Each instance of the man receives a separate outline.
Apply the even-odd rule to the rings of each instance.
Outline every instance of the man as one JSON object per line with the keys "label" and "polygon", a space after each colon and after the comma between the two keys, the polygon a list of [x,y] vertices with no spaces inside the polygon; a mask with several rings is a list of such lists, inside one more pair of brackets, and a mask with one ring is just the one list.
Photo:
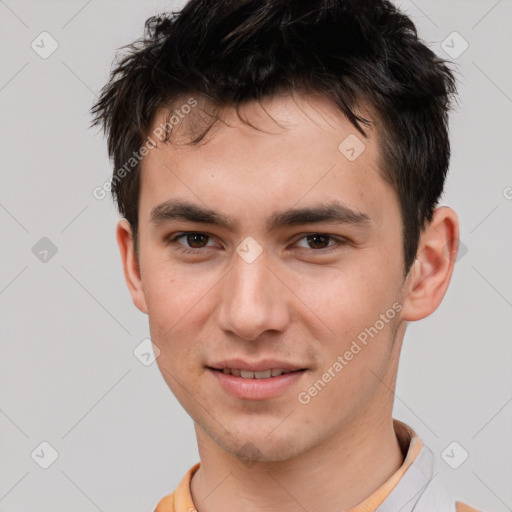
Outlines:
{"label": "man", "polygon": [[401,346],[408,322],[422,319],[437,309],[449,285],[458,248],[458,223],[455,211],[438,205],[449,163],[448,112],[456,84],[449,67],[419,40],[412,21],[386,0],[191,0],[182,11],[148,19],[144,38],[129,46],[129,52],[118,62],[92,111],[108,135],[108,146],[115,168],[111,186],[121,214],[117,235],[126,281],[135,305],[147,315],[161,373],[174,394],[194,421],[201,461],[187,472],[175,492],[159,500],[156,512],[310,511],[331,510],[394,512],[464,512],[475,510],[457,500],[434,479],[432,453],[410,427],[392,417],[393,398]]}

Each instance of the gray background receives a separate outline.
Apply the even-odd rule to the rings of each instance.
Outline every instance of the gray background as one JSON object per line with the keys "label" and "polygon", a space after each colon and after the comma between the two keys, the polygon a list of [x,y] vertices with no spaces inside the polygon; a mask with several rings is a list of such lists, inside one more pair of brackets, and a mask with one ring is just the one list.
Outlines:
{"label": "gray background", "polygon": [[[183,4],[160,1],[46,1],[0,0],[0,48],[1,174],[0,215],[2,258],[0,269],[1,351],[0,363],[0,511],[152,511],[159,499],[173,490],[187,469],[199,459],[191,421],[168,390],[155,364],[145,367],[132,352],[149,333],[146,317],[134,307],[124,283],[114,233],[117,214],[110,198],[96,200],[91,192],[107,180],[111,172],[103,137],[87,127],[93,98],[106,81],[115,49],[140,37],[146,17]],[[454,60],[459,66],[460,105],[451,117],[452,162],[443,203],[451,206],[460,214],[462,250],[450,288],[441,307],[429,318],[409,326],[400,365],[394,416],[410,424],[435,452],[438,475],[463,501],[489,512],[512,510],[511,236],[512,56],[512,0],[442,1],[414,0],[399,3],[417,25],[420,35],[435,52],[448,59],[440,44],[455,30],[470,44],[467,50]],[[469,457],[457,470],[449,467],[440,454],[454,440],[468,451]],[[48,59],[42,59],[30,46],[42,31],[48,31],[60,46]],[[42,469],[30,455],[45,440],[60,456],[48,469]],[[31,250],[45,236],[57,247],[57,253],[43,262]]]}

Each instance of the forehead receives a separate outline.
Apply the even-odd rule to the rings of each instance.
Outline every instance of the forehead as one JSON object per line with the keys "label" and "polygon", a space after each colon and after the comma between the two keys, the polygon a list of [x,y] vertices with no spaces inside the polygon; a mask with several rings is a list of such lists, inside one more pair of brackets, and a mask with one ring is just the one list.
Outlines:
{"label": "forehead", "polygon": [[[269,209],[276,211],[296,205],[303,206],[321,201],[339,200],[357,212],[367,199],[371,204],[380,195],[389,192],[387,183],[383,179],[379,170],[379,147],[374,127],[365,127],[368,138],[364,137],[327,97],[283,94],[260,102],[254,101],[241,106],[238,115],[235,107],[226,107],[218,112],[220,120],[216,122],[201,143],[196,146],[185,144],[203,128],[200,119],[208,119],[208,106],[199,101],[190,109],[173,108],[174,115],[180,118],[178,123],[171,123],[173,131],[171,143],[159,144],[143,158],[139,215],[149,220],[151,211],[159,204],[174,198],[185,199],[217,210],[222,209],[227,215],[243,217],[254,222],[260,213]],[[169,120],[169,110],[160,108],[153,121],[153,131]],[[355,113],[371,120],[369,110],[359,110]]]}

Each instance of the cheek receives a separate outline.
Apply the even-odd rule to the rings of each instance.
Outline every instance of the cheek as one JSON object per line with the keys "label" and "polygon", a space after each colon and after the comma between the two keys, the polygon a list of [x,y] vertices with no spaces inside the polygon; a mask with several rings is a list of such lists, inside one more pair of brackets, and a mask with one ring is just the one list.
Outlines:
{"label": "cheek", "polygon": [[[346,273],[337,271],[331,274],[322,288],[318,286],[319,280],[303,280],[302,294],[310,300],[308,304],[317,315],[307,314],[324,333],[312,333],[317,340],[316,346],[319,357],[319,366],[312,379],[313,383],[320,379],[317,387],[323,390],[323,383],[327,391],[318,392],[318,407],[328,407],[329,399],[350,409],[354,405],[351,398],[369,396],[378,383],[375,376],[370,370],[379,375],[388,362],[394,337],[399,320],[401,305],[397,300],[398,295],[394,279],[387,278],[380,272],[354,272]],[[312,319],[317,316],[321,319],[321,323]]]}
{"label": "cheek", "polygon": [[176,266],[167,261],[155,261],[147,265],[148,271],[144,273],[143,283],[145,296],[149,312],[149,319],[158,330],[159,335],[162,336],[175,326],[179,329],[179,325],[188,314],[193,314],[194,308],[208,291],[208,285],[204,279],[200,279],[193,269],[185,269]]}
{"label": "cheek", "polygon": [[326,329],[326,336],[335,338],[341,341],[357,336],[359,332],[372,325],[392,306],[398,296],[396,282],[391,272],[386,273],[367,264],[357,268],[353,266],[346,269],[327,269],[322,275],[318,274],[314,276],[301,276],[300,291],[298,295],[309,308],[310,314],[318,318]]}
{"label": "cheek", "polygon": [[144,290],[148,312],[149,323],[152,341],[157,345],[160,350],[159,363],[174,375],[186,375],[188,380],[193,379],[199,370],[197,362],[202,360],[202,347],[206,340],[202,330],[207,324],[209,316],[208,303],[208,295],[214,291],[215,281],[214,276],[205,272],[200,273],[189,268],[185,269],[171,266],[169,262],[156,261],[149,265],[150,271],[144,274]]}
{"label": "cheek", "polygon": [[[381,324],[373,324],[366,329],[352,328],[352,332],[343,333],[330,343],[326,343],[323,348],[324,354],[320,366],[300,390],[300,394],[296,397],[298,406],[305,418],[309,418],[311,424],[316,424],[316,418],[323,418],[324,427],[336,429],[340,421],[344,421],[360,411],[366,409],[378,393],[382,392],[382,380],[391,360],[393,342],[398,322],[395,318]],[[393,316],[394,312],[388,316]]]}
{"label": "cheek", "polygon": [[176,279],[175,274],[157,267],[152,267],[150,272],[144,275],[144,290],[146,302],[148,309],[148,316],[152,340],[160,348],[161,352],[179,351],[181,334],[180,330],[183,319],[192,308],[193,300],[193,294],[188,292],[191,288],[184,279]]}

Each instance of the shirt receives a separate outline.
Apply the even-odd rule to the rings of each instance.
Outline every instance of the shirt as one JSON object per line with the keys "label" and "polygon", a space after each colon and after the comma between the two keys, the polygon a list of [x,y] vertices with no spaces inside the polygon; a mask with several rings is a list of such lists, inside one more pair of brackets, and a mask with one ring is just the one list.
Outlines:
{"label": "shirt", "polygon": [[[432,452],[423,442],[411,427],[398,420],[393,419],[393,424],[397,439],[405,456],[403,463],[397,471],[380,487],[356,507],[352,508],[347,512],[481,512],[466,504],[455,500],[448,491],[441,486],[434,474],[434,457]],[[173,493],[168,495],[161,499],[156,507],[155,512],[196,512],[190,489],[190,483],[193,476],[200,466],[198,461],[184,476]]]}

